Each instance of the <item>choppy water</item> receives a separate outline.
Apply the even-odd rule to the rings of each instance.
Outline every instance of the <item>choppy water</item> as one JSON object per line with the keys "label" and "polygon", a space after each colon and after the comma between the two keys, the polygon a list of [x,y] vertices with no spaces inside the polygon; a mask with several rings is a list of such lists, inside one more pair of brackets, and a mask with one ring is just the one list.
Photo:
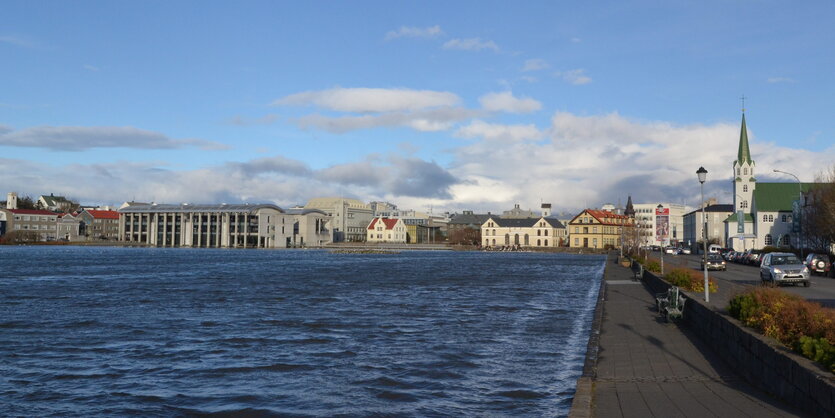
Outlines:
{"label": "choppy water", "polygon": [[604,263],[601,257],[524,253],[405,252],[398,255],[349,255],[312,251],[39,247],[0,247],[0,414],[25,416],[72,415],[184,415],[222,413],[288,416],[448,415],[465,416],[499,415],[558,416],[568,412],[577,376],[581,373],[589,326]]}

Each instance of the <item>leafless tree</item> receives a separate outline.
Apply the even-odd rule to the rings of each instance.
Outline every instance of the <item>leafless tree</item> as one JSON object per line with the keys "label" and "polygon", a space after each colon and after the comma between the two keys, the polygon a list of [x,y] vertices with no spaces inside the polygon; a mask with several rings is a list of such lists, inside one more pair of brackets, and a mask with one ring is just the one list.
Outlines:
{"label": "leafless tree", "polygon": [[835,164],[828,171],[817,175],[816,184],[806,195],[806,204],[803,209],[802,226],[804,245],[811,250],[822,252],[831,252],[831,243],[835,243]]}

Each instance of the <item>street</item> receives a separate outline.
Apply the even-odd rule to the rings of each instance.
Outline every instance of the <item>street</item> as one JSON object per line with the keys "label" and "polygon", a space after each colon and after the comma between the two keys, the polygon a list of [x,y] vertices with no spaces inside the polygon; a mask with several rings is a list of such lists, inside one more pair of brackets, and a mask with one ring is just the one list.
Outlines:
{"label": "street", "polygon": [[[791,285],[782,287],[782,289],[828,307],[835,307],[835,278],[816,275],[811,275],[811,286],[807,288],[800,285]],[[709,276],[717,279],[731,282],[738,285],[746,285],[757,286],[761,284],[759,273],[759,267],[727,262],[727,271],[709,270]],[[665,271],[680,266],[699,270],[701,266],[701,255],[674,255],[664,254]],[[660,252],[650,252],[652,258],[660,258]],[[720,281],[719,286],[722,286]]]}

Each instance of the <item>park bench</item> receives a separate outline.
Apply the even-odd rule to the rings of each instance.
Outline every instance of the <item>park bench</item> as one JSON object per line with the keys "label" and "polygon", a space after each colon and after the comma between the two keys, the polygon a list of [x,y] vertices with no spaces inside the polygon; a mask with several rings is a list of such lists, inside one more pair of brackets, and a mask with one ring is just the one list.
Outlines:
{"label": "park bench", "polygon": [[675,286],[671,286],[666,292],[657,294],[656,297],[656,306],[660,316],[665,318],[668,322],[674,319],[681,318],[683,315],[684,306],[686,299],[682,294],[679,288]]}

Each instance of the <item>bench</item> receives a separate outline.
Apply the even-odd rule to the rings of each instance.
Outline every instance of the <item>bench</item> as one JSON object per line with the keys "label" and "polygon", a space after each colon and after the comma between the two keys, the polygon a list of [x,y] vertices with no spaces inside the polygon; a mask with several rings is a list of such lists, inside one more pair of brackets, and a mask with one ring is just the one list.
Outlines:
{"label": "bench", "polygon": [[667,292],[656,294],[656,307],[660,315],[669,321],[683,317],[683,312],[686,299],[682,294],[679,288],[675,286],[671,286]]}

